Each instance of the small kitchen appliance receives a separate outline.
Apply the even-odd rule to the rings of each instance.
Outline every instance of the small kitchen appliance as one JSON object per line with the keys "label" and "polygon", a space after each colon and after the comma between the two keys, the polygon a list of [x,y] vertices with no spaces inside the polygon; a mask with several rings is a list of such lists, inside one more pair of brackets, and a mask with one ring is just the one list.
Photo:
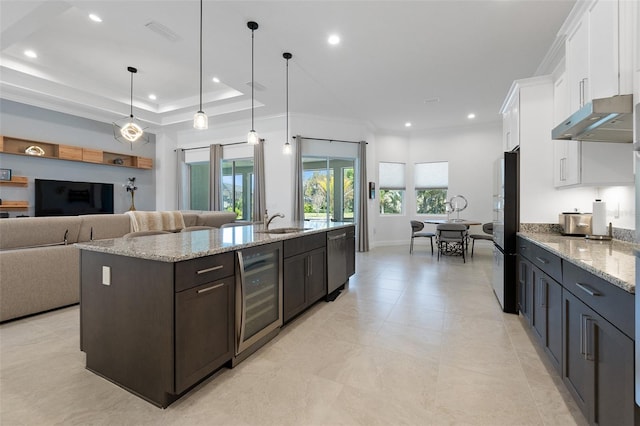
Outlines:
{"label": "small kitchen appliance", "polygon": [[559,215],[559,225],[561,226],[563,235],[567,235],[584,236],[592,234],[592,214],[590,213],[566,212]]}

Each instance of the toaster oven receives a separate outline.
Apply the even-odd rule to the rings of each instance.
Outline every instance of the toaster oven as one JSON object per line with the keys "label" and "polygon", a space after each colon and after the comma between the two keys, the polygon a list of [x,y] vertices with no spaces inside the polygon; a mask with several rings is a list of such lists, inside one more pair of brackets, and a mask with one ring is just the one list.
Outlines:
{"label": "toaster oven", "polygon": [[562,229],[562,234],[567,235],[576,235],[583,236],[592,234],[592,213],[563,213],[559,215],[559,224]]}

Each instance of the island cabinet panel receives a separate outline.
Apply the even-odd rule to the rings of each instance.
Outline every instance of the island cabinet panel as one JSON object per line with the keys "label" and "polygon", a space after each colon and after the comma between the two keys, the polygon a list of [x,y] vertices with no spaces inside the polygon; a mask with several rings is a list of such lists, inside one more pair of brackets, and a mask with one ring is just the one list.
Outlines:
{"label": "island cabinet panel", "polygon": [[170,395],[174,393],[174,301],[173,264],[82,250],[81,255],[81,348],[86,354],[86,368],[96,373],[158,405],[167,406],[173,399]]}
{"label": "island cabinet panel", "polygon": [[181,393],[210,373],[214,371],[232,358],[234,349],[233,342],[233,328],[228,326],[233,320],[233,307],[235,298],[234,287],[234,277],[230,276],[224,279],[218,280],[185,290],[176,294],[176,322],[175,326],[176,334],[176,393]]}
{"label": "island cabinet panel", "polygon": [[320,233],[284,241],[283,280],[283,321],[287,322],[326,295],[327,288],[326,269],[326,233]]}
{"label": "island cabinet panel", "polygon": [[176,291],[180,291],[202,284],[211,282],[216,279],[234,275],[235,271],[234,252],[229,252],[213,256],[209,256],[190,260],[177,263],[175,271],[176,275]]}
{"label": "island cabinet panel", "polygon": [[531,325],[533,307],[532,303],[533,299],[533,277],[532,273],[533,269],[532,263],[520,254],[518,256],[518,292],[517,296],[518,304],[518,308],[521,314],[528,324]]}
{"label": "island cabinet panel", "polygon": [[533,298],[532,303],[533,307],[531,319],[531,324],[535,335],[539,340],[557,371],[561,372],[562,354],[562,286],[535,266],[532,270],[532,294]]}
{"label": "island cabinet panel", "polygon": [[634,345],[633,341],[583,302],[566,290],[563,295],[564,322],[563,343],[563,380],[586,417],[590,424],[607,425],[634,425]]}

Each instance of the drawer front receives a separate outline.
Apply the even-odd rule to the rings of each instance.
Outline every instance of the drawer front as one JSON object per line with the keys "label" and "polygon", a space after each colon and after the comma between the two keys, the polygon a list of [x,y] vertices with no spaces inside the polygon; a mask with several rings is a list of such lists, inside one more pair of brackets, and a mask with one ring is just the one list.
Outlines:
{"label": "drawer front", "polygon": [[521,237],[517,237],[517,254],[526,258],[530,260],[532,260],[533,256],[532,247],[533,243]]}
{"label": "drawer front", "polygon": [[528,257],[534,265],[558,282],[562,282],[562,261],[558,256],[535,244],[531,244],[530,255]]}
{"label": "drawer front", "polygon": [[632,339],[634,339],[634,332],[635,328],[634,321],[635,305],[634,294],[629,293],[599,277],[571,263],[564,261],[563,284],[565,288]]}
{"label": "drawer front", "polygon": [[59,158],[69,160],[82,161],[83,157],[83,152],[81,147],[68,146],[64,145],[59,145],[58,150],[59,150],[58,155]]}
{"label": "drawer front", "polygon": [[83,148],[83,154],[82,160],[86,162],[101,163],[103,162],[103,152],[104,151],[91,149]]}
{"label": "drawer front", "polygon": [[136,167],[146,169],[152,169],[153,167],[153,161],[151,158],[141,157],[136,157],[135,163]]}
{"label": "drawer front", "polygon": [[206,283],[226,277],[234,275],[234,252],[230,252],[217,255],[190,260],[177,263],[175,269],[175,291],[177,292],[194,287],[198,285]]}
{"label": "drawer front", "polygon": [[326,236],[324,232],[319,233],[292,239],[284,240],[284,259],[302,253],[326,246]]}

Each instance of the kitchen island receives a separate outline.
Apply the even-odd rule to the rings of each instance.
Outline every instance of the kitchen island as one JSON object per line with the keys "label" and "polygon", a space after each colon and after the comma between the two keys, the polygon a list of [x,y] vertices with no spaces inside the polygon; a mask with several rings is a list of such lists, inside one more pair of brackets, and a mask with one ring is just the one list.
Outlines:
{"label": "kitchen island", "polygon": [[636,424],[640,421],[634,402],[635,278],[635,244],[618,241],[596,241],[550,233],[520,232],[518,236],[518,273],[517,282],[519,310],[533,336],[561,376],[568,390],[591,424],[609,425]]}
{"label": "kitchen island", "polygon": [[[283,310],[301,293],[304,298],[302,307],[296,301],[296,311],[287,316],[288,321],[321,298],[329,296],[327,284],[328,271],[343,270],[342,286],[353,272],[354,262],[347,259],[355,256],[354,225],[350,223],[303,222],[267,231],[261,224],[170,234],[103,240],[80,244],[81,293],[80,306],[81,350],[86,352],[86,368],[161,407],[165,407],[221,367],[235,365],[276,335],[283,322]],[[347,250],[341,258],[342,265],[328,264],[335,233],[343,236],[342,243]],[[287,256],[293,261],[283,262]]]}

